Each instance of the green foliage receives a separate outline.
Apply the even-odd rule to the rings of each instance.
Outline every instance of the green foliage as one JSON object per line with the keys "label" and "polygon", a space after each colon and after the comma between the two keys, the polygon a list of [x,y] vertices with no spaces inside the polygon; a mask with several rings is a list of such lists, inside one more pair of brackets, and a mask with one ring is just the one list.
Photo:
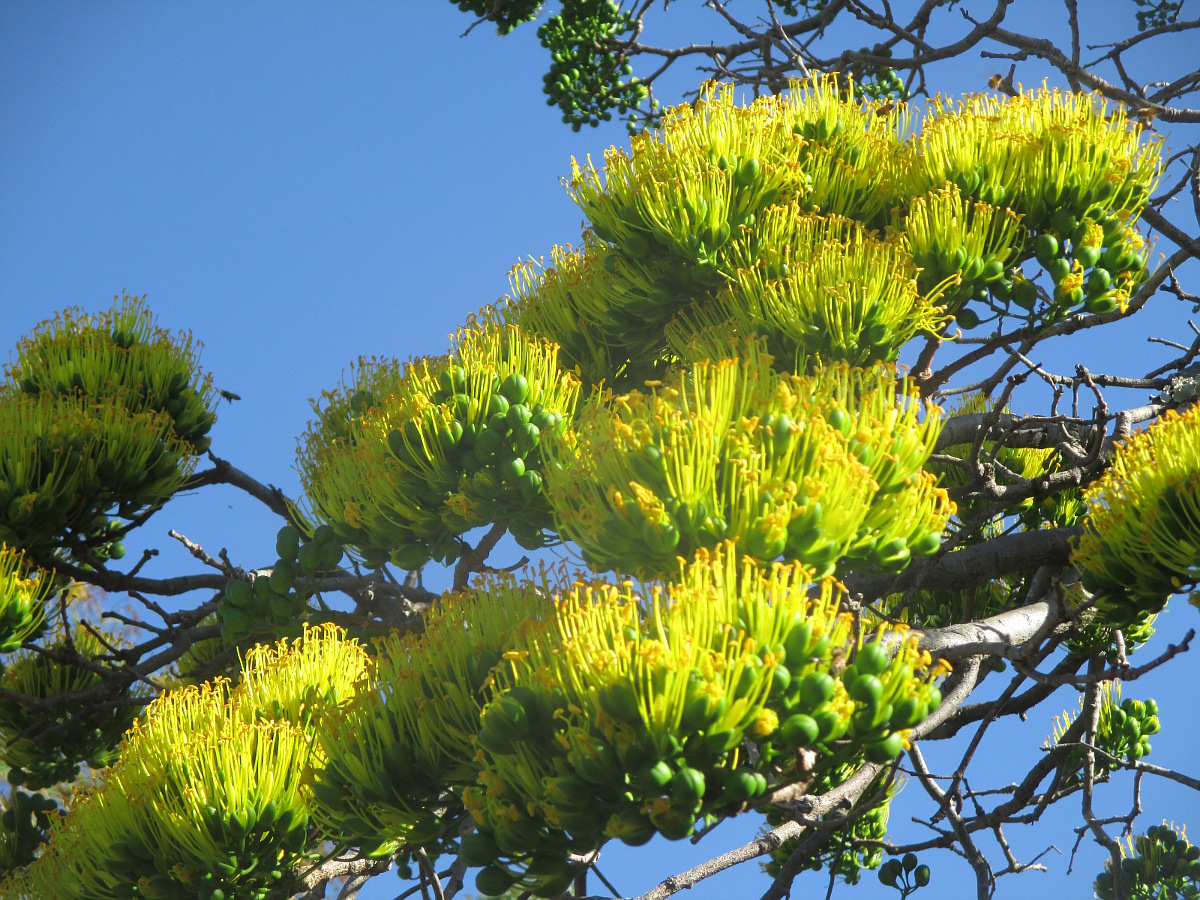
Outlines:
{"label": "green foliage", "polygon": [[912,399],[885,367],[863,370],[830,365],[822,378],[786,376],[771,371],[749,347],[744,362],[696,363],[649,392],[632,392],[586,409],[568,440],[555,447],[547,481],[562,533],[579,545],[587,562],[598,570],[614,569],[658,577],[675,570],[677,556],[687,559],[728,539],[738,540],[738,550],[766,563],[780,556],[802,561],[822,575],[831,573],[840,560],[898,572],[914,557],[934,553],[953,505],[921,470],[941,425],[936,411]]}
{"label": "green foliage", "polygon": [[540,593],[509,578],[498,578],[469,593],[447,597],[427,618],[423,635],[392,636],[380,643],[370,685],[319,736],[329,763],[313,784],[316,812],[332,832],[361,846],[367,855],[383,855],[425,847],[437,853],[440,840],[452,838],[464,813],[457,792],[478,778],[475,739],[483,706],[493,694],[493,671],[548,610]]}
{"label": "green foliage", "polygon": [[[853,66],[846,74],[850,76],[853,89],[853,95],[856,100],[883,101],[901,101],[907,99],[907,90],[903,80],[897,72],[889,66],[876,64],[866,65]],[[862,47],[860,53],[884,57],[892,57],[892,50],[884,46],[877,46],[872,48]]]}
{"label": "green foliage", "polygon": [[[572,877],[566,854],[590,852],[612,837],[636,847],[657,833],[677,841],[693,834],[698,820],[711,821],[756,804],[771,784],[784,785],[869,760],[888,763],[904,751],[906,730],[923,721],[942,699],[931,681],[940,670],[903,635],[894,657],[880,641],[859,644],[849,631],[849,618],[837,615],[837,590],[829,580],[810,587],[800,566],[778,566],[765,573],[724,546],[712,555],[702,554],[664,591],[594,582],[558,592],[555,617],[547,620],[509,657],[512,671],[496,675],[504,690],[484,708],[477,740],[486,765],[462,796],[489,848],[494,846],[495,888],[504,890],[516,883],[547,896]],[[839,670],[836,660],[852,662]]]}
{"label": "green foliage", "polygon": [[40,793],[29,793],[13,787],[3,805],[3,811],[0,815],[0,875],[6,875],[33,862],[46,838],[52,820],[52,816],[59,808],[57,803]]}
{"label": "green foliage", "polygon": [[54,580],[48,573],[38,572],[31,567],[23,554],[0,545],[0,653],[10,653],[20,648],[25,642],[35,638],[43,632],[46,615],[46,605],[54,587]]}
{"label": "green foliage", "polygon": [[[731,90],[707,90],[696,104],[667,111],[659,131],[634,137],[629,151],[609,150],[603,167],[576,164],[568,189],[590,222],[580,249],[554,251],[550,266],[527,264],[513,274],[515,302],[505,313],[509,319],[560,344],[565,365],[578,367],[586,383],[637,387],[677,361],[736,355],[747,335],[764,337],[777,366],[788,371],[841,359],[858,366],[895,359],[901,346],[922,332],[942,332],[949,313],[963,326],[1006,318],[1043,327],[1082,309],[1092,312],[1121,310],[1145,275],[1146,250],[1133,225],[1159,173],[1159,146],[1096,98],[1041,91],[1004,99],[980,96],[932,106],[915,134],[910,111],[899,104],[858,104],[845,100],[837,78],[794,83],[790,95],[763,98],[739,108]],[[1031,280],[1043,266],[1054,271],[1056,291],[1040,294]]]}
{"label": "green foliage", "polygon": [[[2,684],[33,702],[0,701],[10,783],[39,787],[75,777],[80,761],[113,766],[54,823],[44,855],[5,885],[14,898],[275,898],[298,888],[297,874],[329,845],[408,865],[457,850],[485,895],[564,893],[587,855],[609,841],[683,840],[731,815],[768,806],[774,790],[834,791],[867,761],[884,767],[859,815],[803,864],[857,884],[865,868],[906,897],[931,879],[913,855],[882,862],[895,763],[940,704],[946,664],[931,657],[905,622],[938,627],[997,612],[1024,599],[1032,579],[1015,570],[967,593],[916,589],[864,611],[833,576],[899,574],[962,525],[966,547],[1016,527],[1030,532],[1093,523],[1076,556],[1099,613],[1068,639],[1073,653],[1108,653],[1116,626],[1143,640],[1160,594],[1196,583],[1194,441],[1182,415],[1125,444],[1102,487],[992,507],[965,505],[957,521],[948,490],[978,481],[954,462],[985,456],[1009,478],[1033,483],[1069,464],[1058,452],[962,444],[929,463],[945,418],[894,365],[904,345],[1001,320],[1035,333],[1072,315],[1122,312],[1148,272],[1136,221],[1159,175],[1159,146],[1097,98],[1046,91],[932,104],[918,126],[886,66],[859,79],[821,77],[740,107],[731,89],[712,88],[594,166],[575,164],[567,189],[588,218],[581,246],[514,273],[514,299],[471,320],[441,358],[362,361],[346,384],[323,395],[297,456],[305,497],[276,537],[274,565],[245,576],[225,566],[214,605],[220,636],[178,662],[185,678],[253,635],[299,637],[246,652],[236,676],[167,692],[113,751],[141,696],[114,690],[104,717],[74,717],[62,698],[103,684],[101,641],[89,631],[10,659]],[[0,398],[0,538],[39,561],[57,555],[91,566],[120,557],[122,536],[183,487],[212,425],[213,392],[188,340],[162,334],[140,301],[127,298],[101,317],[67,312],[21,344]],[[555,59],[546,89],[576,127],[633,109],[646,95],[618,54],[634,21],[615,3],[569,2],[539,32]],[[345,553],[368,569],[455,562],[486,577],[438,601],[381,573],[374,586],[429,605],[420,630],[379,640],[369,653],[337,628],[306,626]],[[39,635],[52,578],[4,548],[0,573],[0,646],[11,650]],[[1159,727],[1155,703],[1103,696],[1094,740],[1105,771],[1145,756]],[[519,581],[483,558],[504,528],[527,550],[568,539],[594,571]],[[22,865],[47,822],[43,803],[15,796],[11,865]],[[537,4],[461,4],[506,30],[531,17]],[[1062,787],[1076,786],[1083,752],[1064,752]],[[473,549],[468,533],[490,525],[492,534]],[[1154,832],[1146,848],[1180,844]],[[1138,857],[1165,866],[1165,850]]]}

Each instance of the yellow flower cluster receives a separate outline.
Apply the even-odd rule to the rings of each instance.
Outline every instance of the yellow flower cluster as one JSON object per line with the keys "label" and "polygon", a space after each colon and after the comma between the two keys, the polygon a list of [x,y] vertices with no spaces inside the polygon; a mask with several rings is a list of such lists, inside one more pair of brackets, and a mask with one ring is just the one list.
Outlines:
{"label": "yellow flower cluster", "polygon": [[1097,605],[1105,620],[1116,627],[1131,624],[1161,609],[1171,594],[1193,589],[1200,580],[1200,407],[1193,406],[1184,412],[1168,411],[1163,417],[1116,448],[1111,467],[1086,493],[1089,523],[1072,560],[1081,569],[1083,586],[1097,596]]}
{"label": "yellow flower cluster", "polygon": [[197,368],[198,348],[188,335],[175,336],[155,327],[153,317],[139,298],[123,297],[107,313],[91,315],[72,309],[43,324],[17,346],[14,362],[6,368],[7,381],[0,385],[0,542],[42,553],[60,545],[84,544],[103,557],[119,534],[120,522],[109,522],[112,514],[127,520],[161,503],[178,490],[209,443],[208,432],[215,420],[215,393],[209,377]]}
{"label": "yellow flower cluster", "polygon": [[244,681],[236,687],[223,680],[170,692],[155,701],[125,738],[119,762],[104,775],[102,787],[76,798],[69,813],[55,823],[47,850],[32,866],[5,885],[6,898],[127,898],[135,895],[151,898],[234,896],[264,900],[295,884],[292,869],[320,839],[310,829],[310,808],[303,785],[306,774],[322,761],[313,751],[313,734],[335,705],[351,698],[366,673],[367,657],[360,646],[331,625],[307,630],[301,640],[256,649],[245,660]]}
{"label": "yellow flower cluster", "polygon": [[559,532],[577,543],[591,566],[657,577],[675,571],[677,554],[689,560],[699,549],[736,538],[739,551],[766,562],[784,555],[827,575],[844,558],[894,571],[904,568],[912,556],[933,553],[954,506],[922,469],[941,428],[938,408],[915,401],[887,367],[859,369],[835,365],[812,377],[780,375],[770,369],[768,356],[748,345],[741,359],[696,363],[663,385],[621,395],[585,408],[574,430],[553,446],[553,463],[546,471]]}
{"label": "yellow flower cluster", "polygon": [[544,339],[526,335],[512,326],[488,322],[461,329],[449,356],[400,364],[388,361],[362,361],[350,386],[327,395],[302,442],[297,462],[306,494],[318,519],[330,525],[343,543],[355,549],[370,566],[390,560],[406,569],[417,569],[428,560],[453,561],[462,549],[459,536],[475,527],[501,521],[526,548],[543,546],[551,523],[542,485],[541,440],[561,430],[574,412],[579,390],[578,380],[558,367],[558,348]]}

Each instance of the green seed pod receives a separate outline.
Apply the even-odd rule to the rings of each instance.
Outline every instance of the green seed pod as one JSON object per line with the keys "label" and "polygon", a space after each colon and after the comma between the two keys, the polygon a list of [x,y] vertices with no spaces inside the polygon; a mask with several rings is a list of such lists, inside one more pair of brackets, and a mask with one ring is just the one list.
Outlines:
{"label": "green seed pod", "polygon": [[234,606],[245,608],[253,599],[254,593],[252,587],[248,582],[237,579],[232,579],[225,586],[224,594],[227,601]]}
{"label": "green seed pod", "polygon": [[955,313],[954,318],[957,324],[964,330],[970,330],[978,326],[980,322],[979,315],[974,311],[966,306]]}
{"label": "green seed pod", "polygon": [[780,735],[785,743],[790,747],[812,747],[817,741],[821,730],[815,719],[802,713],[798,713],[786,719],[780,727]]}
{"label": "green seed pod", "polygon": [[848,685],[848,693],[851,698],[863,704],[869,708],[873,708],[877,706],[882,696],[883,687],[879,679],[873,675],[867,674],[861,674]]}
{"label": "green seed pod", "polygon": [[889,661],[888,652],[879,643],[870,643],[862,646],[855,657],[855,666],[860,674],[877,676],[887,668]]}
{"label": "green seed pod", "polygon": [[289,561],[280,559],[276,563],[268,579],[271,589],[278,594],[285,594],[290,590],[296,578],[297,572],[295,564]]}
{"label": "green seed pod", "polygon": [[669,793],[673,801],[682,804],[689,804],[702,799],[705,795],[706,785],[704,774],[697,769],[685,766],[679,769],[671,779]]}
{"label": "green seed pod", "polygon": [[888,763],[895,759],[903,750],[903,739],[899,733],[893,733],[882,740],[868,743],[863,746],[864,757],[870,762]]}
{"label": "green seed pod", "polygon": [[1046,267],[1047,272],[1056,285],[1060,284],[1071,274],[1072,268],[1070,260],[1060,257],[1052,260]]}
{"label": "green seed pod", "polygon": [[279,558],[285,560],[296,560],[298,551],[300,536],[299,532],[294,526],[284,525],[277,534],[276,549]]}
{"label": "green seed pod", "polygon": [[1040,234],[1035,242],[1035,255],[1038,261],[1044,266],[1049,266],[1053,260],[1057,259],[1059,252],[1059,243],[1057,238],[1053,234],[1047,233]]}
{"label": "green seed pod", "polygon": [[314,574],[320,565],[320,548],[316,543],[309,542],[300,547],[298,551],[297,558],[298,564],[301,570],[307,574]]}
{"label": "green seed pod", "polygon": [[498,865],[493,864],[485,866],[476,876],[476,889],[486,896],[500,896],[509,890],[517,881],[517,876]]}

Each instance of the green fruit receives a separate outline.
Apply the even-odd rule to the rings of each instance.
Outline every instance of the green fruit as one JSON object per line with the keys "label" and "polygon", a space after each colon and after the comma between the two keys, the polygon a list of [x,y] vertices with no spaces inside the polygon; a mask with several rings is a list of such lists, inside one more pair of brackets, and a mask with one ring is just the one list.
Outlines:
{"label": "green fruit", "polygon": [[1037,293],[1036,288],[1031,281],[1024,279],[1014,281],[1012,292],[1012,298],[1014,303],[1018,306],[1027,310],[1031,310],[1036,303],[1037,297]]}
{"label": "green fruit", "polygon": [[727,729],[729,730],[713,731],[704,736],[704,746],[708,752],[718,755],[726,753],[739,745],[742,737],[741,732],[735,729]]}
{"label": "green fruit", "polygon": [[885,649],[879,643],[869,643],[861,647],[855,659],[855,665],[859,673],[867,675],[879,675],[888,667],[889,657]]}
{"label": "green fruit", "polygon": [[1056,285],[1061,284],[1071,273],[1072,269],[1071,262],[1064,258],[1059,257],[1052,260],[1046,267],[1047,272]]}
{"label": "green fruit", "polygon": [[872,674],[861,674],[848,685],[848,693],[851,698],[869,707],[873,707],[878,704],[882,696],[883,687],[879,679]]}
{"label": "green fruit", "polygon": [[895,887],[902,874],[902,865],[900,861],[896,859],[890,859],[880,867],[878,874],[878,880],[884,885],[890,887]]}
{"label": "green fruit", "polygon": [[511,404],[523,404],[529,394],[529,385],[527,380],[521,373],[513,372],[507,376],[498,388],[498,392]]}
{"label": "green fruit", "polygon": [[1113,295],[1103,295],[1097,297],[1087,298],[1084,302],[1084,309],[1089,313],[1096,315],[1106,315],[1116,310],[1118,306],[1118,301]]}
{"label": "green fruit", "polygon": [[776,699],[783,696],[787,690],[792,679],[791,673],[785,665],[781,664],[777,664],[771,671],[770,677],[771,681],[768,696],[771,699]]}
{"label": "green fruit", "polygon": [[525,473],[526,469],[524,460],[521,457],[517,456],[502,461],[495,467],[503,482],[511,484],[517,482]]}
{"label": "green fruit", "polygon": [[899,733],[893,733],[882,740],[865,744],[863,748],[865,758],[869,761],[883,763],[892,762],[903,750],[903,739]]}
{"label": "green fruit", "polygon": [[471,489],[480,497],[488,500],[497,498],[502,490],[502,484],[496,472],[490,467],[481,469],[475,473],[471,480]]}
{"label": "green fruit", "polygon": [[957,324],[964,330],[970,330],[978,326],[980,321],[977,313],[971,309],[964,307],[957,312],[954,317]]}
{"label": "green fruit", "polygon": [[675,802],[682,804],[689,804],[702,799],[705,793],[706,786],[704,774],[696,769],[686,766],[679,769],[670,780],[669,794]]}
{"label": "green fruit", "polygon": [[677,808],[673,806],[661,811],[657,810],[650,813],[650,818],[661,834],[669,840],[680,840],[690,836],[694,831],[696,816],[691,810]]}
{"label": "green fruit", "polygon": [[912,556],[921,557],[932,555],[940,548],[941,540],[941,535],[931,532],[925,535],[921,538],[909,544],[908,549]]}
{"label": "green fruit", "polygon": [[300,547],[297,556],[299,567],[306,573],[314,573],[318,568],[320,564],[320,549],[318,545],[310,542]]}
{"label": "green fruit", "polygon": [[1052,215],[1051,224],[1055,231],[1060,234],[1067,235],[1072,234],[1075,230],[1078,224],[1078,220],[1075,214],[1065,207],[1061,207]]}
{"label": "green fruit", "polygon": [[786,636],[784,644],[786,661],[793,671],[798,671],[808,661],[806,657],[812,640],[813,626],[811,622],[803,620],[794,624]]}
{"label": "green fruit", "polygon": [[762,168],[761,164],[757,158],[753,157],[748,157],[743,159],[737,170],[735,177],[735,182],[741,186],[750,186],[757,180],[761,174]]}
{"label": "green fruit", "polygon": [[531,422],[528,422],[514,426],[512,437],[513,445],[520,454],[527,454],[540,444],[541,433],[539,428]]}
{"label": "green fruit", "polygon": [[290,525],[284,525],[277,534],[276,549],[278,558],[286,560],[295,560],[298,552],[300,536],[298,529]]}
{"label": "green fruit", "polygon": [[989,283],[996,282],[1002,278],[1005,272],[1005,267],[1003,261],[994,259],[984,265],[980,277],[984,282]]}
{"label": "green fruit", "polygon": [[1059,243],[1057,238],[1052,234],[1044,233],[1039,235],[1035,242],[1035,255],[1038,261],[1044,266],[1049,266],[1054,259],[1058,257],[1059,251]]}
{"label": "green fruit", "polygon": [[800,684],[800,698],[804,708],[810,710],[814,710],[823,704],[828,702],[834,696],[836,684],[835,679],[827,673],[818,671],[810,673],[803,678]]}
{"label": "green fruit", "polygon": [[928,714],[928,706],[917,697],[908,697],[896,703],[889,721],[889,727],[894,730],[901,730],[915,726],[925,719]]}
{"label": "green fruit", "polygon": [[1089,294],[1100,294],[1108,290],[1112,283],[1112,277],[1109,271],[1101,267],[1096,267],[1089,275],[1085,283],[1085,288]]}
{"label": "green fruit", "polygon": [[818,726],[819,732],[818,739],[823,742],[835,740],[845,733],[846,723],[839,713],[830,706],[826,705],[814,711],[812,717]]}
{"label": "green fruit", "polygon": [[509,890],[517,881],[517,877],[506,869],[494,864],[484,867],[476,876],[476,889],[486,896],[500,896]]}
{"label": "green fruit", "polygon": [[722,802],[735,803],[743,803],[755,797],[758,786],[754,771],[744,768],[739,768],[729,775],[726,781],[724,791],[722,795]]}
{"label": "green fruit", "polygon": [[234,579],[229,581],[226,585],[224,593],[227,600],[230,604],[239,607],[245,607],[253,600],[253,590],[251,586],[248,582]]}
{"label": "green fruit", "polygon": [[625,810],[610,817],[604,832],[610,835],[616,837],[628,846],[640,846],[648,842],[655,834],[655,826],[636,810]]}
{"label": "green fruit", "polygon": [[835,407],[824,415],[828,424],[839,432],[844,436],[848,437],[851,431],[852,425],[850,418],[846,411],[839,407]]}
{"label": "green fruit", "polygon": [[787,746],[802,747],[809,747],[816,743],[819,737],[820,729],[816,721],[810,716],[800,713],[786,719],[780,727],[780,734]]}
{"label": "green fruit", "polygon": [[250,618],[244,611],[232,606],[220,609],[220,616],[223,626],[236,636],[248,633],[252,627]]}
{"label": "green fruit", "polygon": [[594,787],[575,774],[569,773],[546,779],[544,783],[547,795],[559,810],[570,809],[581,810],[586,809],[595,801],[595,791]]}
{"label": "green fruit", "polygon": [[511,405],[505,416],[505,420],[507,425],[514,430],[527,423],[529,423],[532,417],[532,413],[528,406],[523,403],[516,402]]}
{"label": "green fruit", "polygon": [[619,721],[629,724],[641,724],[641,716],[640,707],[636,693],[626,684],[616,683],[599,693],[600,704],[604,711]]}
{"label": "green fruit", "polygon": [[273,594],[268,603],[268,608],[271,614],[277,618],[282,619],[292,618],[296,614],[298,607],[298,599],[295,595],[289,594]]}
{"label": "green fruit", "polygon": [[1076,247],[1073,254],[1074,259],[1078,261],[1085,269],[1094,266],[1100,259],[1103,253],[1103,249],[1099,247],[1087,246]]}
{"label": "green fruit", "polygon": [[669,765],[660,759],[643,767],[636,774],[637,782],[644,792],[649,795],[659,795],[672,780],[673,774]]}
{"label": "green fruit", "polygon": [[297,573],[295,564],[286,560],[280,559],[276,563],[271,574],[268,578],[271,589],[278,594],[285,594],[290,590],[295,580]]}
{"label": "green fruit", "polygon": [[405,543],[397,546],[390,552],[390,559],[401,568],[409,571],[418,569],[431,559],[430,549],[419,543]]}

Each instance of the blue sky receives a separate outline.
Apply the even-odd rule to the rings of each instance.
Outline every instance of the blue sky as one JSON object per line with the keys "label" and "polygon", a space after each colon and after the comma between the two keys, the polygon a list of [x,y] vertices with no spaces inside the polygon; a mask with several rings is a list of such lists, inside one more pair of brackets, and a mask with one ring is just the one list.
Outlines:
{"label": "blue sky", "polygon": [[[547,63],[530,26],[500,41],[484,26],[460,38],[471,20],[445,0],[414,2],[268,3],[1,2],[0,11],[0,348],[66,305],[102,309],[118,293],[144,294],[166,328],[191,330],[205,343],[203,362],[220,386],[244,398],[220,409],[214,452],[295,497],[294,442],[309,420],[308,398],[333,385],[359,355],[406,357],[444,353],[448,336],[472,312],[505,293],[511,264],[578,238],[581,218],[558,183],[574,155],[596,154],[626,138],[620,122],[574,134],[544,102],[540,82]],[[269,565],[277,522],[232,491],[219,489],[175,502],[148,526],[148,542],[164,550],[149,572],[171,575],[192,566],[164,537],[174,527],[213,550],[226,546],[240,566]],[[627,894],[640,893],[671,872],[737,845],[757,827],[750,819],[720,830],[697,848],[659,843],[633,853],[616,848],[604,854],[605,872]],[[1063,881],[1073,835],[1010,836],[1025,858],[1055,839],[1063,852],[1046,860],[1056,873],[1002,881],[1001,897],[1020,886],[1037,897],[1060,889],[1083,897],[1102,857],[1085,843],[1076,878]],[[1155,689],[1174,737],[1162,736],[1160,765],[1193,760],[1197,730],[1175,676]],[[1050,726],[1049,715],[1008,727],[984,749],[1005,767],[1033,759]],[[1105,362],[1131,375],[1153,367],[1140,342],[1152,327],[1169,337],[1183,320],[1161,318],[1099,351]],[[758,895],[767,882],[752,862],[688,893],[690,899]],[[996,62],[973,59],[944,68],[946,92],[982,89]],[[1194,796],[1172,806],[1169,791],[1146,789],[1147,825],[1166,818],[1200,821]],[[966,865],[940,856],[934,870],[939,896],[971,881]],[[699,38],[711,32],[712,14],[683,10],[671,21]],[[1195,623],[1195,612],[1182,609],[1164,629],[1174,640]],[[399,884],[389,875],[360,895],[366,900],[395,896]],[[869,879],[864,896],[896,896]],[[1114,812],[1129,805],[1125,789],[1112,793]],[[894,821],[904,822],[919,808],[897,805]],[[798,883],[823,892],[823,878],[813,874]],[[1145,696],[1153,691],[1139,684],[1126,695]]]}

